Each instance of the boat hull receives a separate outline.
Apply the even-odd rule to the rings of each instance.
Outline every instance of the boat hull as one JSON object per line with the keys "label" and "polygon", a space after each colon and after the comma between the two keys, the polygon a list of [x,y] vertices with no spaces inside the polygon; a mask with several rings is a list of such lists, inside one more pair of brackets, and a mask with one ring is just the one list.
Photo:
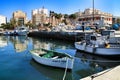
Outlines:
{"label": "boat hull", "polygon": [[20,36],[25,36],[29,33],[26,31],[20,31],[16,33]]}
{"label": "boat hull", "polygon": [[66,68],[67,66],[67,69],[72,69],[73,67],[73,59],[68,59],[70,58],[66,59],[57,59],[45,58],[41,57],[37,54],[33,54],[32,52],[32,56],[35,61],[41,64],[54,67],[62,68]]}
{"label": "boat hull", "polygon": [[120,48],[101,48],[97,47],[95,48],[88,45],[84,46],[77,43],[75,43],[75,48],[78,50],[89,53],[93,54],[98,55],[109,57],[118,57],[116,58],[120,57]]}

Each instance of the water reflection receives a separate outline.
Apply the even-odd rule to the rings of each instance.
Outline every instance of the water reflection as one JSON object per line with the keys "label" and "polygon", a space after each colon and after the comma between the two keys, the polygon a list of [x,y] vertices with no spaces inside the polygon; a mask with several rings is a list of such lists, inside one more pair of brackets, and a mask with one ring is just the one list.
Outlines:
{"label": "water reflection", "polygon": [[43,39],[36,39],[38,38],[35,39],[34,37],[33,42],[34,46],[33,44],[34,49],[41,48],[47,49],[50,50],[61,49],[65,49],[74,48],[73,44],[72,44],[68,42],[56,41]]}
{"label": "water reflection", "polygon": [[7,46],[7,41],[4,37],[0,37],[0,47],[4,47]]}
{"label": "water reflection", "polygon": [[[65,70],[64,69],[60,69],[47,66],[42,65],[37,63],[33,60],[31,60],[30,63],[32,66],[45,76],[51,80],[63,80],[64,72]],[[65,80],[73,80],[72,77],[72,72],[71,71],[67,71],[66,75]]]}
{"label": "water reflection", "polygon": [[27,37],[25,36],[20,36],[18,37],[13,37],[15,38],[13,42],[14,46],[16,52],[21,52],[26,50],[27,48],[28,42],[27,41]]}
{"label": "water reflection", "polygon": [[[102,57],[96,55],[92,55],[88,53],[89,54],[81,52],[77,51],[76,50],[76,55],[75,56],[80,58],[82,62],[88,62],[92,64],[94,63],[94,66],[98,66],[96,67],[101,66],[104,68],[107,68],[110,67],[108,68],[113,67],[117,65],[120,64],[120,60],[112,60]],[[113,65],[113,63],[114,63],[114,64]],[[91,66],[92,66],[92,65],[91,64]]]}
{"label": "water reflection", "polygon": [[29,38],[26,36],[1,36],[3,37],[6,42],[7,40],[7,46],[10,48],[14,48],[14,50],[16,53],[23,52],[27,50],[28,50],[28,46],[30,43],[30,38]]}
{"label": "water reflection", "polygon": [[89,54],[77,51],[76,52],[75,56],[76,58],[76,63],[74,64],[78,65],[79,64],[77,63],[82,64],[78,66],[81,66],[81,68],[74,70],[75,74],[76,75],[77,75],[81,78],[94,74],[104,70],[110,68],[117,66],[120,64],[120,61],[119,60],[115,61],[117,60],[111,60],[101,57],[94,55]]}
{"label": "water reflection", "polygon": [[[29,38],[25,36],[20,36],[16,37],[12,36],[0,36],[0,41],[5,41],[6,45],[1,48],[0,49],[0,55],[1,59],[0,62],[2,67],[0,69],[1,72],[7,72],[5,71],[15,72],[16,70],[19,71],[17,74],[14,75],[18,76],[16,77],[22,80],[32,80],[35,78],[38,80],[41,78],[41,80],[62,80],[64,72],[64,70],[59,69],[45,66],[38,64],[32,60],[32,58],[28,51],[34,48],[42,48],[54,50],[61,52],[64,52],[76,57],[74,59],[74,66],[72,70],[72,72],[67,72],[67,76],[66,80],[78,80],[82,78],[93,74],[104,70],[109,68],[114,67],[120,64],[120,62],[118,61],[109,60],[104,58],[88,54],[79,52],[75,50],[73,43],[66,42],[53,40],[48,39],[36,38]],[[2,79],[1,78],[2,77],[4,76],[4,73],[0,73],[0,78],[0,80],[6,79],[6,75],[11,76],[11,78],[15,78],[13,77],[15,76],[10,73],[5,73],[5,77]],[[31,77],[26,76],[24,75],[30,75]],[[12,54],[14,53],[21,53],[19,54]],[[11,56],[6,56],[6,55],[10,55]],[[34,72],[34,74],[32,73],[30,72]],[[28,52],[28,54],[25,53]],[[57,78],[56,76],[57,74]],[[7,65],[9,66],[6,66]]]}

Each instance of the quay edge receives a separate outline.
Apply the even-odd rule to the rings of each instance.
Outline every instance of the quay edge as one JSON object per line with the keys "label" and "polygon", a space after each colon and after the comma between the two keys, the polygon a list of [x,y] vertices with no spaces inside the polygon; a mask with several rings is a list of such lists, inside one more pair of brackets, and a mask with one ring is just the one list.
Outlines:
{"label": "quay edge", "polygon": [[120,64],[119,66],[109,69],[106,70],[99,73],[94,74],[90,76],[86,77],[82,79],[79,80],[120,80]]}

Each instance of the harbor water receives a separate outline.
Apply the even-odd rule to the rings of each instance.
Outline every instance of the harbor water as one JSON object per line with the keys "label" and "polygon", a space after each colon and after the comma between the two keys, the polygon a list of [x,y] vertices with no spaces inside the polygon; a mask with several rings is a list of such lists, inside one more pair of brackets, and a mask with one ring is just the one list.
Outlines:
{"label": "harbor water", "polygon": [[28,37],[24,36],[0,36],[0,80],[63,80],[63,78],[65,71],[64,69],[53,68],[53,67],[46,66],[39,64],[33,60],[31,55],[29,51],[33,49],[42,48],[48,49],[51,50],[55,50],[60,52],[64,52],[74,56],[74,66],[72,70],[73,71],[67,71],[66,75],[65,80],[77,80],[99,72],[105,70],[119,65],[120,63],[120,61],[119,60],[115,61],[116,60],[111,60],[93,55],[92,55],[77,51],[74,46],[74,43],[73,43],[66,41],[61,40],[63,41],[49,39],[35,38]]}

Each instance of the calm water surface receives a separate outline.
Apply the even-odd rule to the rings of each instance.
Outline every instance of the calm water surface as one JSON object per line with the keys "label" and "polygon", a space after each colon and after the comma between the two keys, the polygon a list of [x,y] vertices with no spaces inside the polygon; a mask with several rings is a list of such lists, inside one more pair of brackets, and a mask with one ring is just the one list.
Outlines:
{"label": "calm water surface", "polygon": [[105,59],[100,57],[88,55],[89,54],[78,52],[74,47],[74,43],[70,43],[66,41],[57,41],[49,39],[33,38],[29,38],[24,36],[14,37],[0,36],[0,80],[62,80],[63,78],[64,73],[64,69],[59,69],[42,65],[39,64],[34,61],[31,56],[29,52],[29,50],[31,50],[37,48],[42,48],[54,50],[62,52],[65,52],[75,57],[74,66],[73,70],[70,72],[69,70],[67,73],[65,80],[78,80],[85,77],[90,75],[101,71],[109,68],[114,67],[120,64],[120,62],[118,61],[114,61]]}

